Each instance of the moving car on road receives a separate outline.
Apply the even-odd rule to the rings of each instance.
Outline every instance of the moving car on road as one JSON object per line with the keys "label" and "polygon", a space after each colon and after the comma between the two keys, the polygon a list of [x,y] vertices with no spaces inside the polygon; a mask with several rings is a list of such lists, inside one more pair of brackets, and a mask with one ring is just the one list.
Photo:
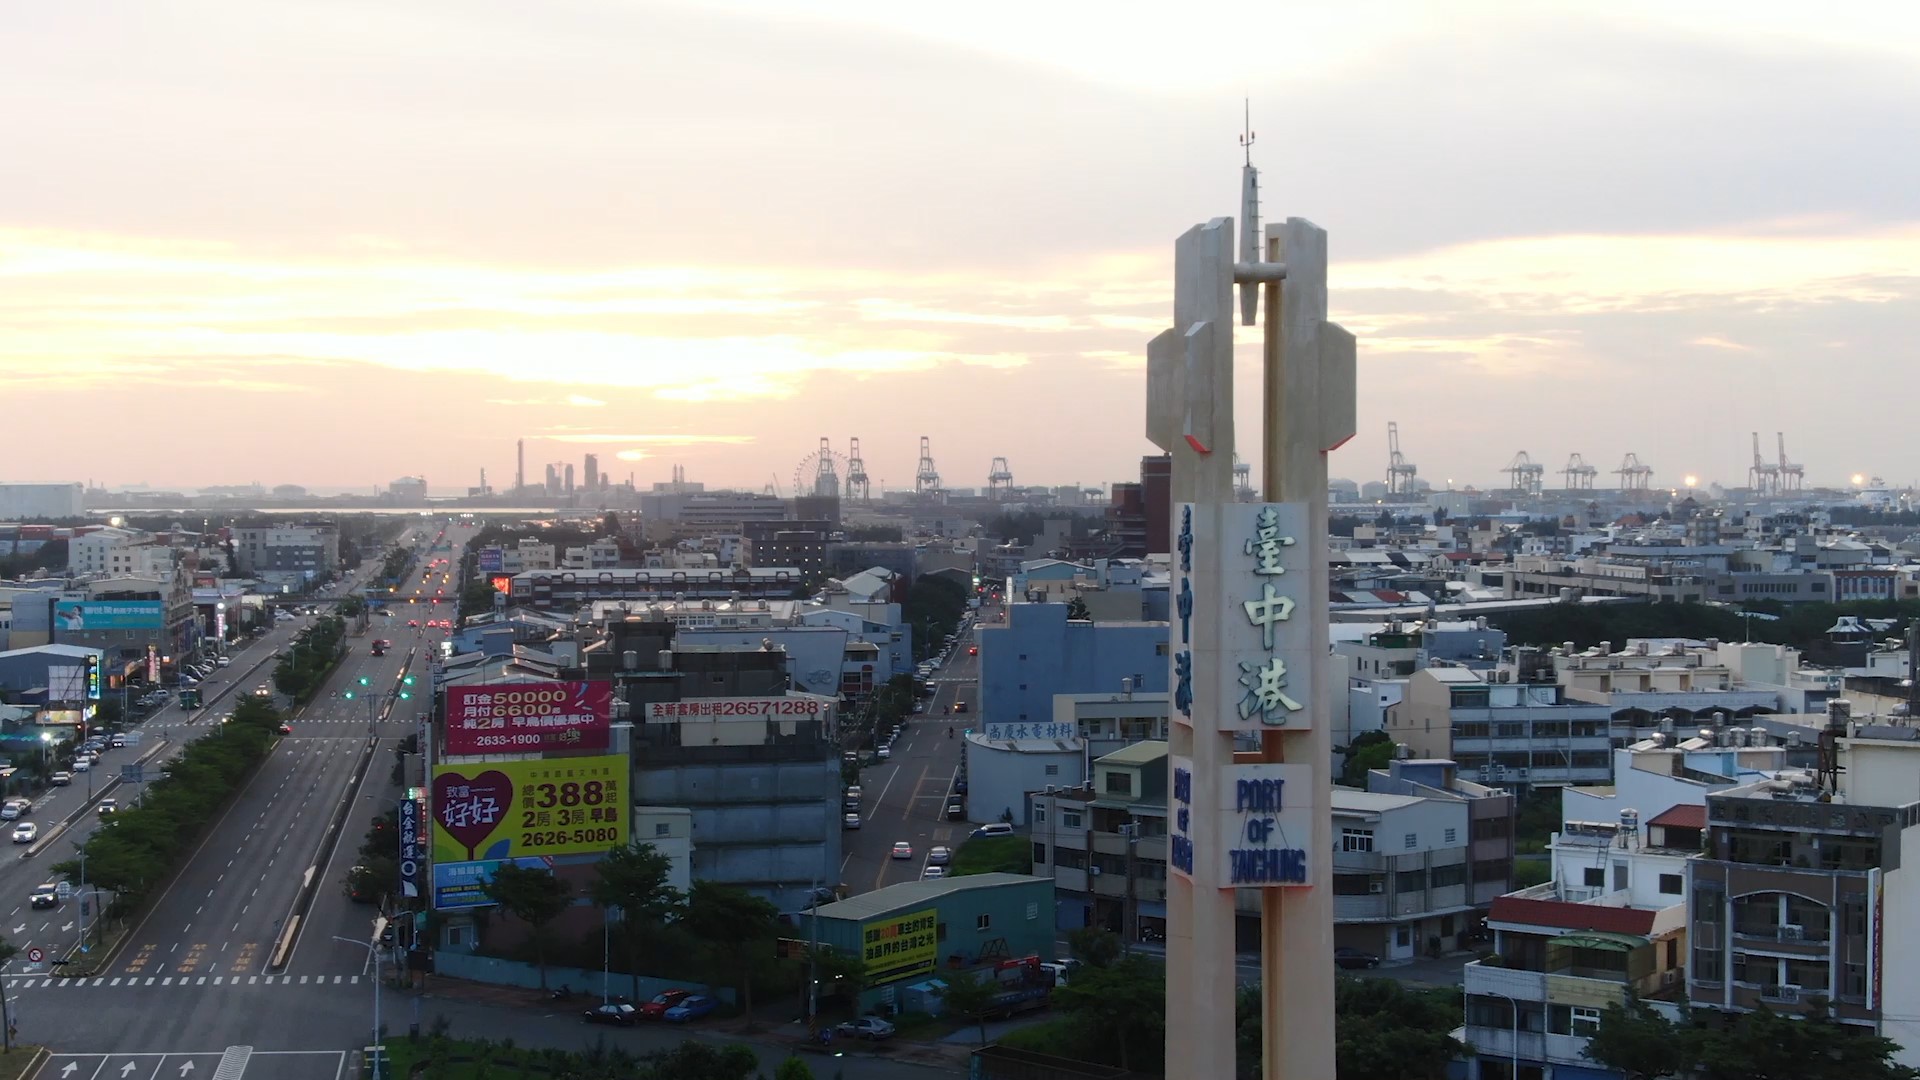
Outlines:
{"label": "moving car on road", "polygon": [[98,814],[103,817],[110,816],[118,811],[117,799],[111,798],[105,798],[100,801],[97,807]]}
{"label": "moving car on road", "polygon": [[898,860],[907,860],[912,858],[914,853],[911,843],[905,841],[898,841],[892,847],[891,858]]}
{"label": "moving car on road", "polygon": [[1381,959],[1376,955],[1354,947],[1340,946],[1335,949],[1334,958],[1336,966],[1342,969],[1355,970],[1378,968]]}
{"label": "moving car on road", "polygon": [[57,907],[59,903],[57,882],[47,882],[34,889],[30,896],[30,908],[37,910]]}
{"label": "moving car on road", "polygon": [[72,774],[65,771],[59,771],[53,773],[49,778],[49,783],[55,786],[66,786],[72,784]]}
{"label": "moving car on road", "polygon": [[37,825],[31,822],[24,822],[15,826],[12,835],[12,839],[15,844],[31,843],[38,838],[39,832]]}
{"label": "moving car on road", "polygon": [[867,1039],[877,1041],[888,1039],[895,1033],[895,1026],[890,1022],[880,1017],[866,1016],[839,1024],[835,1030],[842,1036]]}

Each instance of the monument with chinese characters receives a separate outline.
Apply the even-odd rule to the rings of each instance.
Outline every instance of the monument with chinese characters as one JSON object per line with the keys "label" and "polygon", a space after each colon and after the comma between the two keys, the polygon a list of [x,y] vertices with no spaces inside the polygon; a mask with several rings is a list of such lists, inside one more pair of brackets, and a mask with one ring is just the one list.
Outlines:
{"label": "monument with chinese characters", "polygon": [[[1330,1080],[1334,1077],[1333,934],[1329,849],[1331,768],[1329,654],[1326,454],[1352,436],[1355,428],[1355,344],[1352,335],[1327,320],[1327,233],[1301,218],[1259,229],[1256,169],[1245,165],[1238,254],[1233,218],[1220,218],[1190,230],[1176,241],[1174,325],[1149,343],[1147,435],[1172,457],[1174,615],[1171,656],[1174,708],[1170,736],[1167,1076],[1226,1080],[1235,1076],[1235,889],[1262,890],[1262,1076],[1268,1080]],[[1260,502],[1235,502],[1233,329],[1236,289],[1244,325],[1260,325],[1264,378]]]}

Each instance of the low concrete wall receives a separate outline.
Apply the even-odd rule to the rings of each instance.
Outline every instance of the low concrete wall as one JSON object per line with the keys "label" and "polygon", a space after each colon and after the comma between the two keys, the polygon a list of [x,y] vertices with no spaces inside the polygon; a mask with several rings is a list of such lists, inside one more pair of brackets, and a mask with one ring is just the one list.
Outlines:
{"label": "low concrete wall", "polygon": [[[540,970],[533,964],[510,960],[442,950],[434,954],[434,968],[437,975],[490,984],[538,989],[540,985]],[[549,965],[547,972],[547,986],[551,989],[567,984],[576,995],[597,997],[602,993],[603,975],[601,971]],[[728,1005],[733,1005],[735,994],[731,988],[713,988],[701,983],[640,976],[640,1000],[646,1000],[668,989],[686,989],[716,997]],[[633,976],[616,972],[604,977],[613,995],[629,996],[633,988]]]}

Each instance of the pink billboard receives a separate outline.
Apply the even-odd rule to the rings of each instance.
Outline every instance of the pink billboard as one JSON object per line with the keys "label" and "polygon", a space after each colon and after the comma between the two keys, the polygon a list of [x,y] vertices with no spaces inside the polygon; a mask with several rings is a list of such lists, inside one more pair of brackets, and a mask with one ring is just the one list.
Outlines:
{"label": "pink billboard", "polygon": [[522,683],[453,687],[447,689],[447,720],[445,730],[445,754],[464,755],[566,751],[603,751],[609,749],[612,683],[579,681]]}

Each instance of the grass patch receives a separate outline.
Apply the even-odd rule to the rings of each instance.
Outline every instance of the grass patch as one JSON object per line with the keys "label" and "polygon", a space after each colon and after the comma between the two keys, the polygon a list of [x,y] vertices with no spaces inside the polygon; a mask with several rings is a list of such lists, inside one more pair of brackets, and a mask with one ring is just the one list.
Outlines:
{"label": "grass patch", "polygon": [[1032,1052],[1058,1054],[1062,1047],[1071,1045],[1078,1035],[1072,1018],[1060,1017],[1021,1027],[1003,1033],[995,1040],[998,1044]]}
{"label": "grass patch", "polygon": [[1032,848],[1030,839],[1017,835],[1007,836],[970,838],[955,850],[950,863],[949,875],[956,876],[1001,872],[1025,875],[1032,873]]}
{"label": "grass patch", "polygon": [[27,1075],[27,1070],[32,1063],[40,1060],[39,1054],[44,1048],[36,1045],[16,1043],[10,1053],[0,1054],[0,1080],[18,1080]]}

